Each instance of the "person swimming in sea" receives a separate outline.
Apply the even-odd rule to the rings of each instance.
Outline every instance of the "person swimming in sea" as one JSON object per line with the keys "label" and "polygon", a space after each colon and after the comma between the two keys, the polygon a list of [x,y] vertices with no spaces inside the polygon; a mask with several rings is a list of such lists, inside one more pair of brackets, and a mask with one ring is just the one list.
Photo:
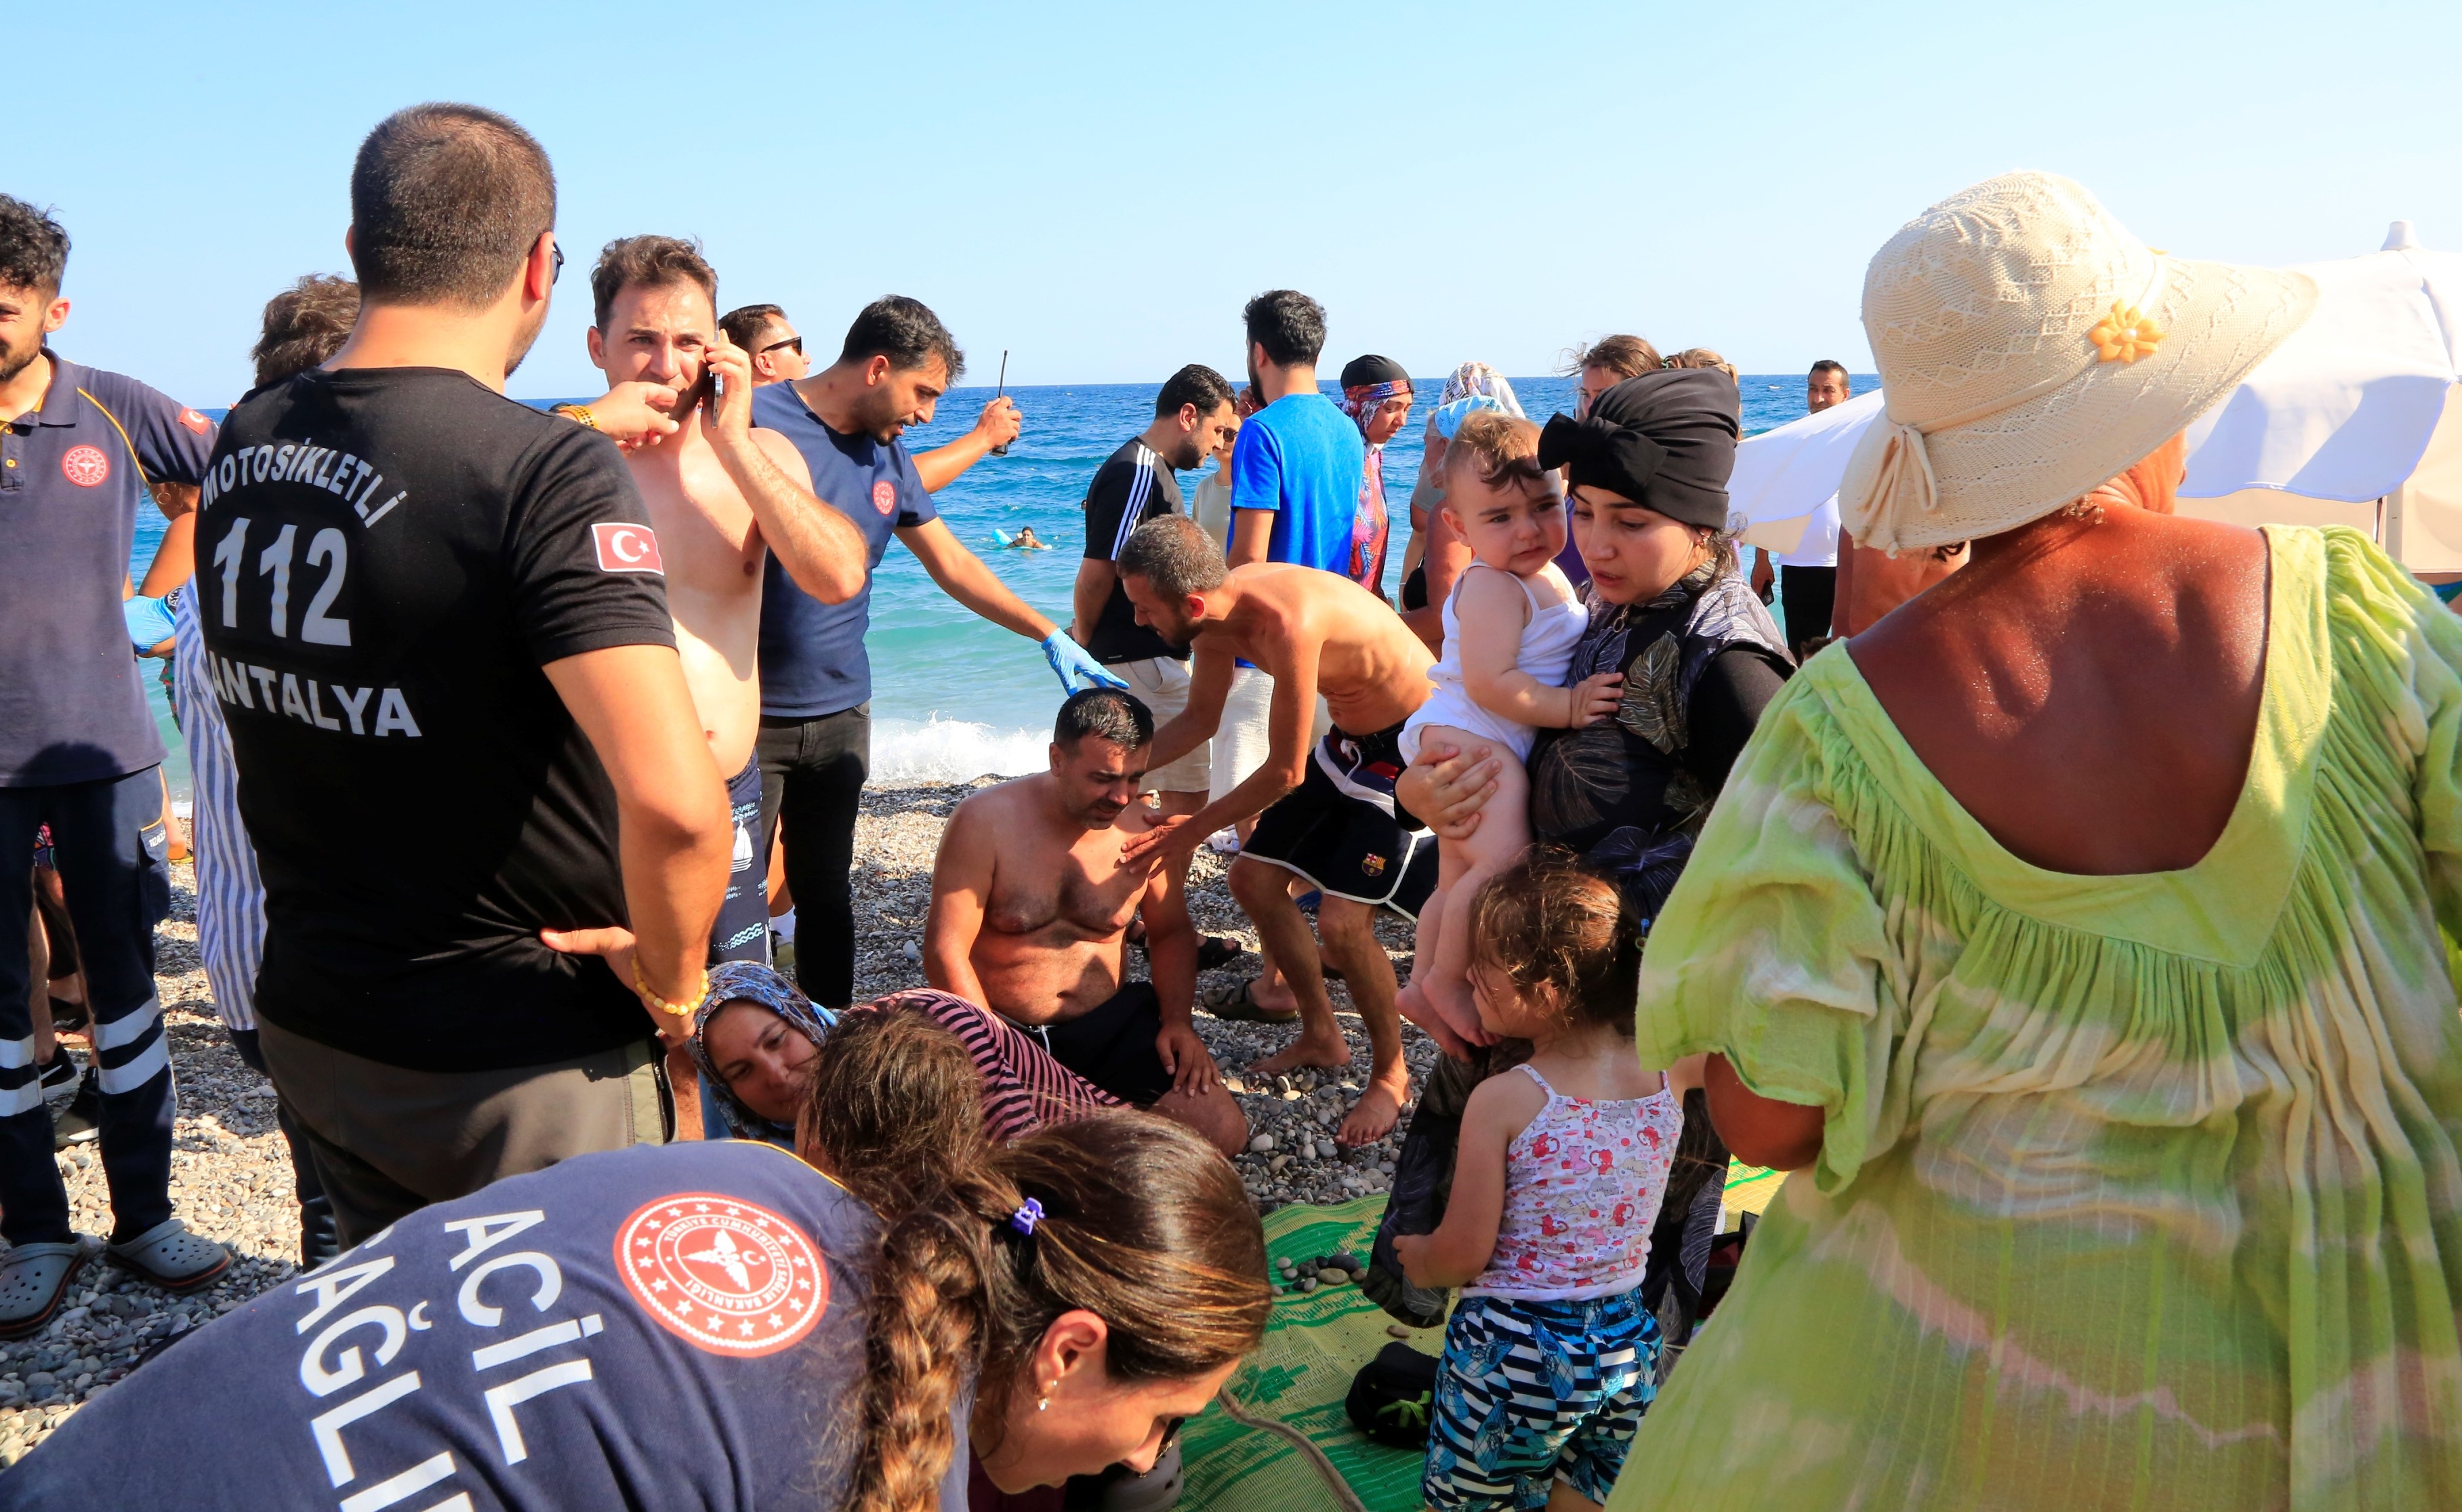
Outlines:
{"label": "person swimming in sea", "polygon": [[1053,548],[1035,537],[1032,527],[1022,527],[1016,534],[1002,541],[1002,545],[1006,549],[1026,551],[1047,551]]}

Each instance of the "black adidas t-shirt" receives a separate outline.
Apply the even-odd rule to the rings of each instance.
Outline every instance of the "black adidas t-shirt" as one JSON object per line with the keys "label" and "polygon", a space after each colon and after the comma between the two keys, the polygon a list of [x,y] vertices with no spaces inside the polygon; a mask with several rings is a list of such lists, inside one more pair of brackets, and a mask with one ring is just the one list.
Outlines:
{"label": "black adidas t-shirt", "polygon": [[[1178,511],[1182,500],[1174,470],[1139,440],[1132,440],[1115,451],[1095,473],[1086,499],[1086,559],[1114,561],[1134,531],[1148,519]],[[1187,647],[1175,647],[1157,633],[1135,622],[1133,606],[1115,579],[1086,648],[1098,662],[1111,663],[1167,657],[1185,660],[1191,655]]]}
{"label": "black adidas t-shirt", "polygon": [[197,543],[200,622],[239,770],[239,801],[266,881],[268,928],[255,1008],[281,1028],[380,1063],[431,1071],[511,1068],[571,1059],[649,1037],[648,1016],[602,961],[551,953],[538,930],[624,923],[614,795],[603,767],[540,667],[584,651],[674,641],[655,535],[618,452],[603,436],[496,395],[462,374],[429,368],[309,372],[245,399],[224,423],[205,482]]}
{"label": "black adidas t-shirt", "polygon": [[[859,1432],[875,1217],[861,1203],[797,1158],[754,1140],[651,1146],[578,1157],[414,1213],[316,1272],[291,1281],[181,1340],[88,1404],[0,1480],[0,1506],[39,1512],[162,1509],[201,1512],[340,1507],[351,1512],[526,1512],[609,1508],[823,1512],[842,1506]],[[943,1512],[964,1509],[968,1412],[962,1396],[949,1415],[956,1449],[940,1493]]]}

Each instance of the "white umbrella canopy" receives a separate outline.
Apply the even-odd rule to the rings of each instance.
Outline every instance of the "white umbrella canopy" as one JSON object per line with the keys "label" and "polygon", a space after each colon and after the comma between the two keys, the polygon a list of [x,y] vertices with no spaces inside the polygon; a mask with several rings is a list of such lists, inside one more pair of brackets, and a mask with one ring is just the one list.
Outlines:
{"label": "white umbrella canopy", "polygon": [[[2395,223],[2386,251],[2301,268],[2320,287],[2316,312],[2226,399],[2189,429],[2189,467],[2178,507],[2181,514],[2250,524],[2347,524],[2368,530],[2413,572],[2462,572],[2462,255],[2418,249],[2406,223]],[[1750,544],[1786,551],[1837,487],[1851,451],[1884,401],[1874,393],[1742,442],[1729,490]]]}

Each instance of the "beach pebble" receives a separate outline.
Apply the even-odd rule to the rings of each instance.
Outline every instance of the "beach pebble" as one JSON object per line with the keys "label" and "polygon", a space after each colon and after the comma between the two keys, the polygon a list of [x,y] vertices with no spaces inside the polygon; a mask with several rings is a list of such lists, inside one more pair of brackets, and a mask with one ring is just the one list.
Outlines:
{"label": "beach pebble", "polygon": [[1336,1285],[1348,1282],[1350,1278],[1348,1272],[1337,1267],[1326,1266],[1318,1270],[1314,1275],[1321,1284],[1329,1285]]}
{"label": "beach pebble", "polygon": [[1389,1335],[1396,1339],[1407,1340],[1412,1337],[1412,1331],[1407,1328],[1399,1324],[1388,1325],[1386,1331]]}
{"label": "beach pebble", "polygon": [[921,954],[916,942],[910,940],[903,944],[901,952],[905,959],[911,962],[917,962],[920,961]]}
{"label": "beach pebble", "polygon": [[1355,1274],[1365,1270],[1365,1264],[1359,1256],[1351,1252],[1343,1252],[1333,1257],[1334,1264]]}
{"label": "beach pebble", "polygon": [[1259,1134],[1252,1138],[1249,1144],[1249,1150],[1253,1153],[1266,1153],[1274,1150],[1277,1141],[1271,1134]]}
{"label": "beach pebble", "polygon": [[1299,1289],[1304,1293],[1312,1292],[1320,1284],[1314,1275],[1302,1276],[1298,1284]]}

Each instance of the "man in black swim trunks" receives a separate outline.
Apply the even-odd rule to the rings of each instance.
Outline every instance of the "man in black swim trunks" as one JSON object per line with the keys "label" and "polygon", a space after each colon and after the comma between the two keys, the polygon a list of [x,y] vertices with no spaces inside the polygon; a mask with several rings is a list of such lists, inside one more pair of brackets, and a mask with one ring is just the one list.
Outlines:
{"label": "man in black swim trunks", "polygon": [[[1126,692],[1096,687],[1067,699],[1056,721],[1047,770],[972,794],[952,813],[936,857],[923,964],[929,984],[991,1008],[1027,1031],[1066,1067],[1114,1096],[1184,1123],[1230,1154],[1245,1147],[1248,1127],[1191,1024],[1199,940],[1185,903],[1184,866],[1163,864],[1160,852],[1129,862],[1123,849],[1162,818],[1139,800],[1155,726],[1146,705]],[[1126,980],[1128,925],[1143,913],[1152,981]]]}
{"label": "man in black swim trunks", "polygon": [[[1366,1089],[1338,1132],[1343,1144],[1367,1144],[1391,1131],[1408,1095],[1393,967],[1371,927],[1379,906],[1412,916],[1434,885],[1436,849],[1433,836],[1393,800],[1393,784],[1405,766],[1396,746],[1402,725],[1430,693],[1430,650],[1384,602],[1343,574],[1269,561],[1228,570],[1210,537],[1188,517],[1168,514],[1138,528],[1117,557],[1120,580],[1140,622],[1194,649],[1187,708],[1156,734],[1150,759],[1165,765],[1213,734],[1232,685],[1236,661],[1246,660],[1274,679],[1267,761],[1232,790],[1190,818],[1162,821],[1122,852],[1130,859],[1191,848],[1225,825],[1263,814],[1229,874],[1230,887],[1299,999],[1304,1028],[1298,1041],[1253,1068],[1268,1073],[1299,1066],[1344,1067],[1352,1059],[1320,973],[1320,957],[1341,974],[1369,1036],[1372,1063]],[[1288,891],[1294,874],[1321,890],[1315,939]],[[1309,739],[1320,694],[1334,726],[1322,741]]]}

